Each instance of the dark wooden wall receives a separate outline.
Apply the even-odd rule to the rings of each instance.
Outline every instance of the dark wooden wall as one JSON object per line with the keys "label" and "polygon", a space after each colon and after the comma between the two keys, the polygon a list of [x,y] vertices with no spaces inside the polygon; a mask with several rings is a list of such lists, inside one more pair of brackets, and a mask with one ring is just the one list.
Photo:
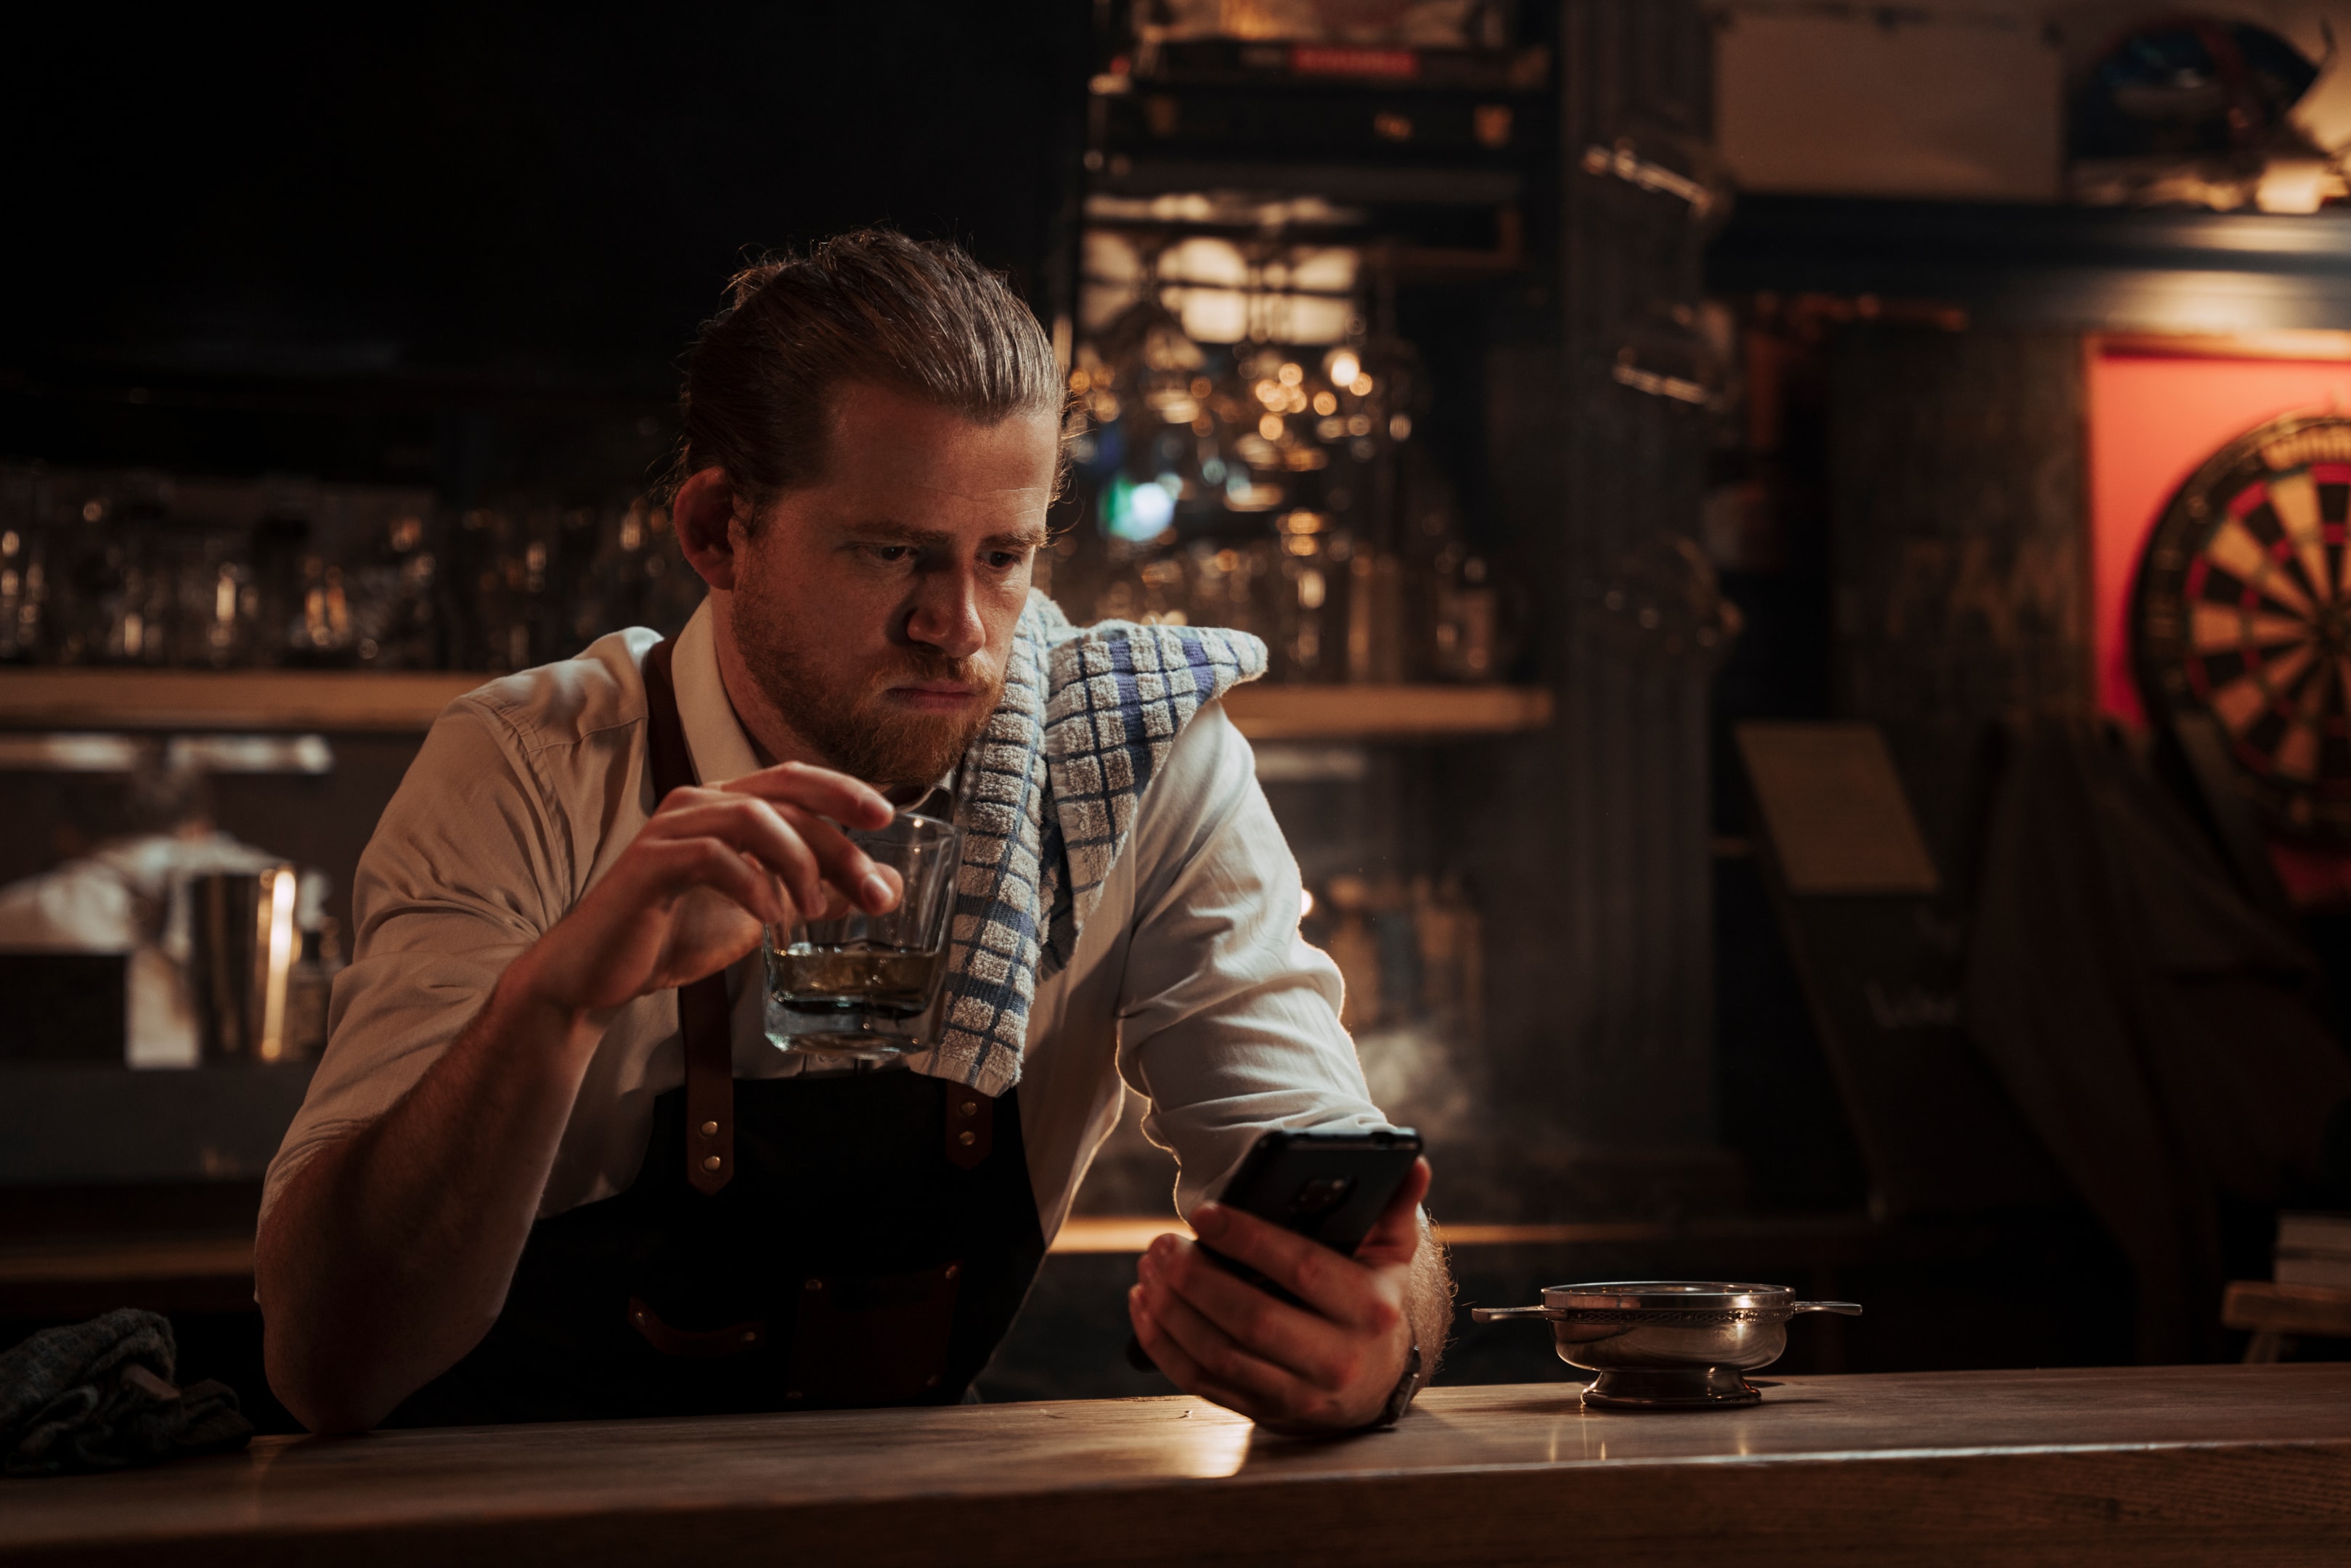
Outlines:
{"label": "dark wooden wall", "polygon": [[1839,594],[1841,700],[1855,715],[1885,718],[2011,716],[2075,708],[2087,698],[2089,668],[2085,515],[2083,346],[2074,334],[1856,328],[1839,335],[1832,359],[1832,466]]}
{"label": "dark wooden wall", "polygon": [[1707,447],[1705,423],[1681,405],[1626,391],[1608,372],[1629,324],[1661,305],[1699,303],[1700,235],[1684,204],[1577,171],[1584,148],[1648,126],[1704,139],[1709,110],[1710,37],[1695,0],[1566,0],[1560,12],[1562,193],[1554,267],[1538,288],[1497,319],[1489,371],[1489,459],[1495,498],[1521,549],[1526,590],[1540,610],[1531,673],[1558,690],[1561,721],[1538,739],[1464,751],[1447,760],[1447,800],[1470,838],[1489,917],[1491,1101],[1499,1140],[1510,1141],[1527,1211],[1586,1216],[1607,1207],[1671,1203],[1721,1175],[1714,1143],[1705,666],[1606,642],[1593,623],[1593,603],[1624,550],[1663,534],[1696,535]]}
{"label": "dark wooden wall", "polygon": [[2083,343],[2076,333],[1855,326],[1837,334],[1830,351],[1829,479],[1837,640],[1834,678],[1840,712],[1885,726],[1946,873],[1961,854],[1976,756],[1991,726],[2034,715],[2087,711],[2091,694]]}

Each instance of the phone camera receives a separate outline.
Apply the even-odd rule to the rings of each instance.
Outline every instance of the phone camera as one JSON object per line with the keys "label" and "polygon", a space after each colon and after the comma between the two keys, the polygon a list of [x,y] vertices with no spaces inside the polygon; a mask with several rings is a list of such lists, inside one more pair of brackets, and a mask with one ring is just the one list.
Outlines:
{"label": "phone camera", "polygon": [[1301,1219],[1317,1219],[1338,1208],[1352,1192],[1356,1183],[1353,1176],[1333,1176],[1309,1180],[1300,1187],[1293,1201],[1293,1212]]}

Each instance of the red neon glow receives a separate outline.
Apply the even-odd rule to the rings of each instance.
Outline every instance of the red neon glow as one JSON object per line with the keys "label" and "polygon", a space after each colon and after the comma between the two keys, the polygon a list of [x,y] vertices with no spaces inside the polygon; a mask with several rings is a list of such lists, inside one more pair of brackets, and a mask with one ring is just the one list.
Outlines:
{"label": "red neon glow", "polygon": [[2090,519],[2095,657],[2100,709],[2136,726],[2145,719],[2131,666],[2126,612],[2139,553],[2151,528],[2179,486],[2215,451],[2255,425],[2283,413],[2331,405],[2351,411],[2351,363],[2336,361],[2239,360],[2114,353],[2093,355],[2088,377]]}

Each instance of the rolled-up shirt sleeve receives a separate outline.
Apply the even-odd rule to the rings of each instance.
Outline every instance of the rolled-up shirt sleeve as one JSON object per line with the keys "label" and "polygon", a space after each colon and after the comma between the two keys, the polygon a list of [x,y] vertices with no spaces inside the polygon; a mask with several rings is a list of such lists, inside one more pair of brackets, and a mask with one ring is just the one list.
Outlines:
{"label": "rolled-up shirt sleeve", "polygon": [[529,765],[529,753],[500,713],[479,695],[459,700],[438,719],[388,807],[358,867],[353,885],[354,958],[335,978],[330,1006],[329,1040],[304,1102],[268,1171],[262,1201],[265,1214],[287,1180],[321,1148],[381,1116],[415,1083],[483,1004],[503,970],[562,914],[548,906],[547,891],[571,885],[573,848],[564,821]]}
{"label": "rolled-up shirt sleeve", "polygon": [[1151,1104],[1143,1131],[1178,1161],[1177,1207],[1185,1213],[1217,1192],[1261,1132],[1275,1128],[1387,1126],[1369,1095],[1353,1042],[1338,1019],[1343,988],[1335,964],[1300,935],[1301,881],[1299,869],[1257,779],[1251,749],[1217,705],[1195,716],[1174,747],[1136,825],[1134,910],[1121,988],[1118,1066],[1123,1080]]}

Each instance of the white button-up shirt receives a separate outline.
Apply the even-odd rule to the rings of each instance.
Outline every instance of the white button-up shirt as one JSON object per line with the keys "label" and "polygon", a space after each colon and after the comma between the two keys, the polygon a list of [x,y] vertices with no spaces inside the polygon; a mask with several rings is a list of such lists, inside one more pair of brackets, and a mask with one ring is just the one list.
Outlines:
{"label": "white button-up shirt", "polygon": [[[1180,1210],[1214,1192],[1260,1132],[1273,1127],[1383,1126],[1338,1014],[1343,991],[1335,966],[1300,936],[1301,874],[1255,778],[1251,749],[1216,704],[1194,717],[1143,796],[1132,833],[1066,967],[1036,988],[1018,1097],[1033,1194],[1047,1239],[1059,1230],[1087,1166],[1117,1121],[1123,1084],[1147,1100],[1146,1135],[1176,1156]],[[264,1211],[308,1157],[382,1113],[418,1080],[482,1006],[505,967],[564,915],[632,841],[654,808],[640,661],[657,638],[642,628],[603,637],[576,658],[496,681],[455,702],[437,721],[372,836],[353,884],[354,959],[334,983],[329,1049],[267,1176]],[[649,1140],[654,1098],[684,1081],[676,993],[665,990],[622,1007],[605,1031],[574,1105],[538,1210],[542,1218],[624,1190],[635,1180]],[[706,606],[681,634],[672,666],[682,726],[701,781],[718,785],[759,767],[723,687]],[[757,955],[729,970],[736,1075],[768,1079],[801,1070],[765,1038]]]}

